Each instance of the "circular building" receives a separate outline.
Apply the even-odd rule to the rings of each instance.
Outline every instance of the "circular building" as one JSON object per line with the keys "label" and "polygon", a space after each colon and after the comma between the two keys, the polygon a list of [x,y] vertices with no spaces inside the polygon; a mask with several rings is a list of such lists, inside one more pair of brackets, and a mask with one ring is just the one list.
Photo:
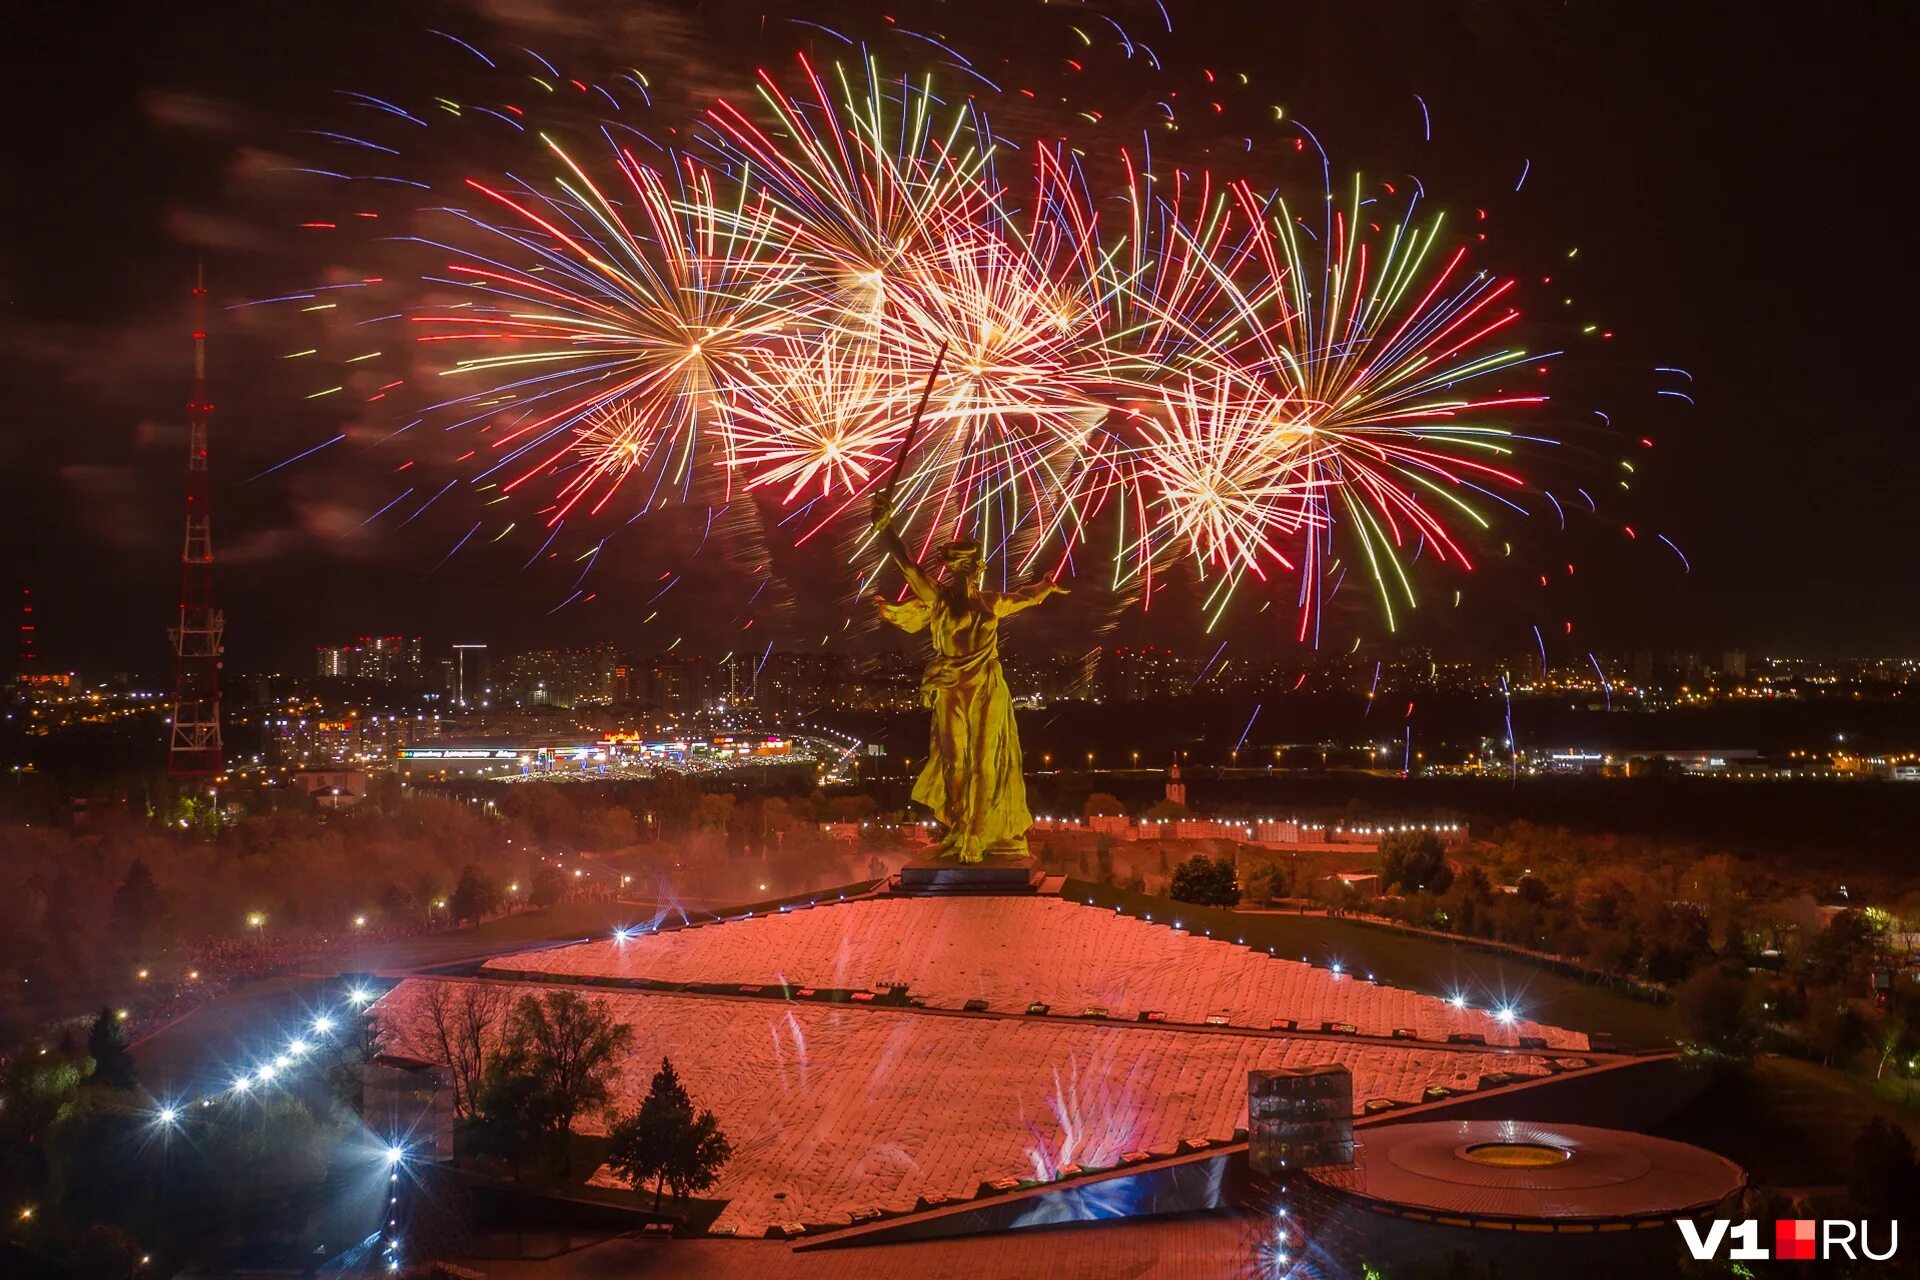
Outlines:
{"label": "circular building", "polygon": [[1353,1166],[1310,1171],[1345,1229],[1365,1233],[1376,1259],[1431,1259],[1455,1252],[1534,1266],[1605,1257],[1611,1265],[1633,1260],[1670,1260],[1681,1243],[1675,1219],[1710,1215],[1745,1186],[1745,1174],[1735,1163],[1702,1148],[1633,1132],[1578,1125],[1528,1121],[1458,1120],[1369,1126],[1355,1136],[1363,1140]]}

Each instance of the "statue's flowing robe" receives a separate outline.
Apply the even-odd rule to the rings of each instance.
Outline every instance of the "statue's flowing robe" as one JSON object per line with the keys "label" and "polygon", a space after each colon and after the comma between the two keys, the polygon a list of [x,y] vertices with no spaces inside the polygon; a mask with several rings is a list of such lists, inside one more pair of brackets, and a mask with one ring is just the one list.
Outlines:
{"label": "statue's flowing robe", "polygon": [[1012,702],[997,651],[999,619],[1019,605],[1020,595],[980,591],[969,594],[947,587],[930,602],[916,597],[880,607],[884,619],[910,633],[930,630],[935,655],[924,670],[921,688],[924,703],[933,711],[929,758],[915,785],[911,798],[930,809],[944,829],[943,854],[975,862],[986,856],[1026,856],[1026,834],[1032,824],[1025,793],[1021,755]]}

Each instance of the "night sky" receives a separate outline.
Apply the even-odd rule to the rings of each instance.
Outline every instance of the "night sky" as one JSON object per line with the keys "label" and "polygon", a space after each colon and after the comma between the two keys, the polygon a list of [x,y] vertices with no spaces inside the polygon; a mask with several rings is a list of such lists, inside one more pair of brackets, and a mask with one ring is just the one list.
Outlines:
{"label": "night sky", "polygon": [[[1580,572],[1544,597],[1498,567],[1428,579],[1428,599],[1471,589],[1462,609],[1425,609],[1406,639],[1486,655],[1530,648],[1529,624],[1575,620],[1578,650],[1650,647],[1831,655],[1920,652],[1916,435],[1908,390],[1912,253],[1905,174],[1915,123],[1911,6],[1839,3],[1818,9],[1690,3],[1374,3],[1363,0],[1169,0],[1171,34],[1153,4],[556,0],[262,6],[212,3],[29,5],[12,17],[0,298],[8,419],[0,430],[0,507],[15,574],[40,599],[44,665],[159,673],[176,585],[191,283],[196,257],[211,277],[216,525],[231,668],[300,670],[310,645],[396,630],[501,645],[609,639],[635,650],[819,644],[850,611],[849,579],[830,554],[775,552],[773,589],[747,603],[758,553],[703,551],[684,520],[612,544],[594,568],[595,601],[561,608],[591,535],[555,564],[522,571],[527,551],[446,553],[476,514],[460,497],[406,528],[360,523],[392,495],[393,458],[365,446],[394,427],[377,406],[306,400],[324,373],[281,360],[300,335],[244,302],[298,289],[356,265],[336,240],[297,226],[315,188],[289,169],[324,156],[314,132],[363,125],[342,88],[423,100],[470,91],[477,64],[434,28],[506,57],[522,44],[583,79],[639,66],[656,86],[655,120],[689,119],[716,95],[745,98],[756,65],[786,70],[798,49],[826,60],[842,47],[795,18],[872,40],[895,71],[917,58],[898,28],[939,32],[995,79],[1102,104],[1099,128],[1063,108],[989,105],[1001,133],[1068,132],[1092,153],[1109,153],[1171,88],[1202,100],[1205,70],[1235,85],[1222,111],[1162,143],[1188,162],[1274,186],[1305,176],[1291,139],[1261,119],[1273,102],[1313,128],[1339,173],[1416,174],[1463,232],[1490,211],[1477,262],[1517,277],[1534,345],[1569,348],[1553,372],[1559,472],[1614,484],[1620,457],[1636,465],[1633,493],[1603,497],[1608,520],[1527,548],[1538,559],[1576,558]],[[1029,643],[1078,650],[1095,638],[1136,636],[1201,647],[1191,607],[1114,615],[1092,590],[1030,630]],[[469,141],[408,164],[436,184],[486,165]],[[1358,599],[1330,614],[1327,645],[1380,638],[1376,616]],[[1230,635],[1255,645],[1292,630],[1283,615],[1239,608]],[[1118,59],[1105,13],[1157,49],[1163,72]],[[347,443],[264,476],[258,473],[344,429]],[[1692,569],[1649,537],[1620,537],[1622,523],[1670,535]],[[1102,38],[1072,76],[1076,23]],[[1577,333],[1589,321],[1617,335],[1606,343]],[[492,160],[498,171],[527,163],[521,149]],[[1501,530],[1528,544],[1539,520]],[[1610,413],[1614,434],[1597,430],[1588,408]],[[1653,393],[1682,387],[1697,406]],[[655,603],[663,574],[683,580]]]}

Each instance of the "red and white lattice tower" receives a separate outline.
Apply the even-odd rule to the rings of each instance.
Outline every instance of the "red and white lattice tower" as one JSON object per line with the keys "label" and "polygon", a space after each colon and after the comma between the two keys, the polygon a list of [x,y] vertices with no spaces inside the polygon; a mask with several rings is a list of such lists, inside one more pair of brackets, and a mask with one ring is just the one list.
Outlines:
{"label": "red and white lattice tower", "polygon": [[170,629],[175,657],[175,689],[171,708],[168,765],[170,774],[182,776],[211,776],[219,774],[223,765],[219,681],[222,662],[224,619],[215,602],[209,501],[208,420],[213,407],[208,398],[205,373],[206,291],[202,272],[194,288],[194,377],[189,405],[190,435],[187,461],[185,529],[182,586],[177,625]]}

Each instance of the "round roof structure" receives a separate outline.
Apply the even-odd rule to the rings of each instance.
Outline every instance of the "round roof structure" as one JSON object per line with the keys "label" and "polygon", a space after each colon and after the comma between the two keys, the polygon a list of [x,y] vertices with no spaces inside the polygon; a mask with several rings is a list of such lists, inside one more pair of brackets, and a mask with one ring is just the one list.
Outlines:
{"label": "round roof structure", "polygon": [[1539,1122],[1466,1120],[1369,1126],[1360,1133],[1363,1143],[1353,1168],[1321,1171],[1320,1180],[1406,1216],[1464,1225],[1480,1219],[1619,1222],[1686,1215],[1722,1201],[1745,1185],[1745,1173],[1733,1162],[1699,1147],[1622,1130]]}

